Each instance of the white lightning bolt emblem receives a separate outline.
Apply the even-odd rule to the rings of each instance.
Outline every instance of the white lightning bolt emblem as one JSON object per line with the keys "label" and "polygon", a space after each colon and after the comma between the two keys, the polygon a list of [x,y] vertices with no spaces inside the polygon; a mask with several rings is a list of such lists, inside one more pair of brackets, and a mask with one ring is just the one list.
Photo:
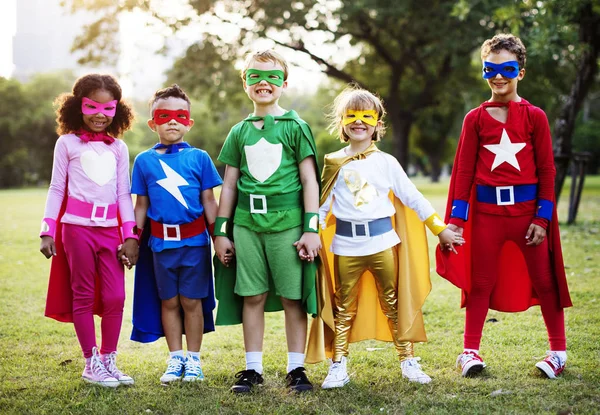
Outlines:
{"label": "white lightning bolt emblem", "polygon": [[160,163],[166,176],[166,178],[157,181],[156,183],[162,187],[180,202],[188,210],[188,206],[178,186],[186,186],[190,184],[187,181],[175,171],[165,163],[161,160],[159,160]]}

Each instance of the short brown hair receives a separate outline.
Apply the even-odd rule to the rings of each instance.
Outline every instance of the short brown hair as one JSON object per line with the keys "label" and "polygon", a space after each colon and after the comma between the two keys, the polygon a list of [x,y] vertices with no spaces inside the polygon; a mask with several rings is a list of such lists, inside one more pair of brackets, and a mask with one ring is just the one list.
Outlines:
{"label": "short brown hair", "polygon": [[498,52],[502,50],[506,50],[516,55],[519,65],[519,69],[525,68],[526,62],[526,49],[520,38],[517,37],[511,34],[496,34],[493,38],[485,40],[481,47],[481,57],[482,61],[493,52]]}
{"label": "short brown hair", "polygon": [[345,142],[349,141],[349,137],[344,133],[342,121],[344,114],[349,110],[355,110],[362,111],[375,109],[377,113],[379,122],[371,141],[379,141],[384,136],[386,128],[383,119],[386,113],[382,100],[377,95],[359,87],[359,86],[352,84],[346,87],[335,99],[332,105],[332,109],[327,116],[330,122],[328,129],[330,133],[338,136],[341,142]]}
{"label": "short brown hair", "polygon": [[158,101],[164,99],[171,98],[169,97],[179,98],[187,102],[188,106],[188,110],[191,109],[191,102],[189,98],[182,88],[176,84],[172,84],[171,86],[157,90],[154,95],[150,102],[151,117],[153,116],[154,104]]}
{"label": "short brown hair", "polygon": [[253,61],[266,62],[272,62],[279,65],[283,68],[284,76],[284,82],[288,77],[288,65],[284,57],[273,50],[265,50],[248,54],[245,61],[244,66],[240,73],[242,79],[245,83],[246,77],[246,72],[250,67],[250,66]]}

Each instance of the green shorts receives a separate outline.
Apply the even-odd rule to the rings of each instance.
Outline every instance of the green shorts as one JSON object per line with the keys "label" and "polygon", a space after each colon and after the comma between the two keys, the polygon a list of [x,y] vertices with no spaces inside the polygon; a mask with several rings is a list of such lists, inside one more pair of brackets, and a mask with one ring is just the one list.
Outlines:
{"label": "green shorts", "polygon": [[233,236],[235,243],[237,268],[236,269],[236,278],[235,293],[241,296],[253,296],[268,292],[273,284],[277,295],[290,300],[298,300],[302,298],[302,262],[293,243],[299,240],[302,234],[302,227],[300,226],[279,232],[271,233],[258,233],[239,225],[234,225]]}

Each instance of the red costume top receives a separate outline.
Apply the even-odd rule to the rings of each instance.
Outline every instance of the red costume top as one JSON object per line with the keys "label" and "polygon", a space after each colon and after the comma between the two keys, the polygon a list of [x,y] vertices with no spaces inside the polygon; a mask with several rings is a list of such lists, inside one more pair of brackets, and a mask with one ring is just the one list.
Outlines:
{"label": "red costume top", "polygon": [[[552,265],[557,283],[561,307],[572,306],[569,294],[564,269],[554,198],[554,180],[555,172],[550,131],[546,115],[541,109],[523,99],[519,102],[500,103],[486,102],[466,115],[457,149],[450,185],[445,221],[464,228],[465,245],[458,248],[458,255],[437,248],[436,256],[438,273],[463,290],[463,307],[470,291],[471,257],[471,242],[485,245],[485,241],[471,241],[470,217],[479,213],[507,216],[532,215],[532,223],[546,227]],[[499,254],[499,277],[490,301],[490,308],[502,311],[522,311],[539,302],[533,289],[524,259],[515,244],[506,244]],[[505,123],[498,121],[489,114],[486,107],[508,106],[508,115]],[[518,191],[517,187],[533,189],[535,194],[530,198]],[[488,200],[484,202],[477,201],[487,196]],[[521,195],[524,201],[518,200]]]}

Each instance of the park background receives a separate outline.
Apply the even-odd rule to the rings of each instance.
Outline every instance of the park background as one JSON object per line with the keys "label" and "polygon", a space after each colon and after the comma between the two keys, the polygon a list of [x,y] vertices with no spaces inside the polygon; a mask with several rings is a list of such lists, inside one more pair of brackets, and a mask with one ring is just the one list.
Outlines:
{"label": "park background", "polygon": [[[8,36],[13,43],[0,54],[0,142],[0,204],[4,213],[0,222],[0,413],[555,413],[600,413],[599,276],[600,179],[597,175],[600,151],[600,86],[597,67],[600,48],[600,4],[595,0],[534,1],[530,0],[318,1],[94,0],[1,0],[0,47]],[[320,155],[341,146],[327,131],[323,112],[346,83],[355,82],[383,96],[388,110],[389,131],[380,146],[398,158],[439,212],[444,212],[449,173],[464,114],[489,97],[489,89],[481,78],[480,43],[499,32],[519,34],[528,48],[527,74],[519,86],[519,94],[546,111],[552,128],[559,178],[570,174],[573,156],[585,153],[587,162],[581,171],[587,173],[576,223],[566,226],[571,180],[556,182],[562,191],[559,213],[567,273],[575,306],[567,311],[568,369],[557,383],[540,378],[532,365],[545,354],[546,338],[538,307],[517,315],[490,312],[482,350],[489,367],[482,379],[461,379],[452,365],[461,349],[464,311],[459,308],[459,291],[432,272],[433,290],[424,308],[430,343],[415,346],[425,369],[435,380],[429,386],[416,386],[403,381],[390,344],[363,342],[351,348],[351,385],[339,391],[319,391],[298,398],[284,394],[283,317],[281,313],[268,316],[265,349],[266,386],[260,394],[237,398],[228,393],[235,372],[243,367],[241,327],[221,328],[205,337],[203,359],[207,382],[164,388],[157,383],[167,354],[163,341],[144,346],[129,341],[133,272],[127,274],[128,301],[120,346],[120,365],[136,378],[136,386],[107,392],[81,383],[81,357],[72,327],[42,317],[49,264],[38,252],[38,229],[50,174],[56,133],[52,101],[59,93],[68,92],[77,76],[91,71],[110,72],[122,80],[126,98],[135,106],[138,117],[134,128],[124,136],[132,158],[157,140],[144,123],[149,116],[147,103],[154,89],[176,82],[190,94],[196,125],[185,139],[216,157],[230,127],[253,110],[242,89],[238,72],[245,53],[258,48],[274,47],[292,63],[289,85],[281,106],[295,109],[313,127]],[[316,385],[325,377],[327,366],[309,365],[309,373]],[[430,236],[430,252],[436,241]]]}

